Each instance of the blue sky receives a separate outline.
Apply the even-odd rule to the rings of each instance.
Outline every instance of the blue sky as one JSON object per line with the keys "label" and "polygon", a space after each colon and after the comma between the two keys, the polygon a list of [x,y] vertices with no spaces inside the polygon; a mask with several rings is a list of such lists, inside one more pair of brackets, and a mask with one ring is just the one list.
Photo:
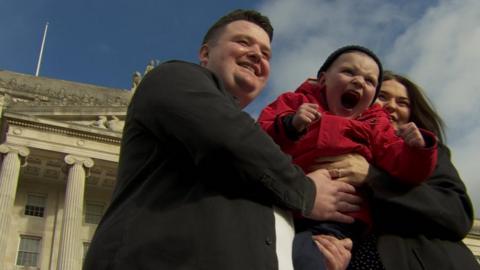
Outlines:
{"label": "blue sky", "polygon": [[381,57],[385,67],[407,75],[423,87],[448,126],[447,132],[448,144],[452,150],[453,160],[468,188],[476,209],[476,216],[480,218],[480,182],[477,175],[480,129],[480,106],[480,79],[477,73],[480,60],[480,0],[430,0],[426,1],[408,0],[401,1],[373,0],[283,0],[191,1],[179,0],[175,1],[145,0],[132,1],[118,0],[73,1],[65,0],[0,0],[0,69],[23,73],[34,74],[45,24],[48,20],[49,26],[40,76],[123,89],[130,89],[133,71],[143,72],[150,59],[160,60],[179,59],[196,62],[199,44],[205,31],[218,17],[235,8],[256,8],[270,16],[275,29],[273,46],[272,75],[266,90],[247,110],[255,117],[260,109],[282,92],[295,87],[308,77],[314,76],[319,66],[328,54],[336,48],[348,44],[360,44],[371,48]]}
{"label": "blue sky", "polygon": [[117,88],[130,88],[131,76],[136,69],[142,72],[150,59],[165,60],[175,58],[196,61],[196,52],[205,29],[220,15],[234,8],[251,8],[257,5],[256,1],[221,1],[167,1],[145,0],[138,1],[112,0],[61,1],[57,0],[0,0],[0,68],[23,73],[34,74],[44,29],[47,20],[49,25],[40,75],[49,77],[88,83]]}

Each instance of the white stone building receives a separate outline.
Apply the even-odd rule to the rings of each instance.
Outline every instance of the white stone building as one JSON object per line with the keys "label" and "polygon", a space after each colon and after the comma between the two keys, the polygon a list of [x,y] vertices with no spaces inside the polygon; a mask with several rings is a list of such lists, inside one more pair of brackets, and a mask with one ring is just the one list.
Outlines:
{"label": "white stone building", "polygon": [[115,180],[123,121],[131,93],[126,91],[26,75],[4,71],[0,71],[1,142],[0,149],[3,158],[0,171],[0,270],[25,269],[48,269],[77,270],[81,269],[82,259],[98,222],[109,202]]}
{"label": "white stone building", "polygon": [[480,219],[478,219],[474,221],[474,223],[473,227],[471,230],[469,234],[463,241],[469,248],[472,251],[476,258],[479,264],[480,264]]}

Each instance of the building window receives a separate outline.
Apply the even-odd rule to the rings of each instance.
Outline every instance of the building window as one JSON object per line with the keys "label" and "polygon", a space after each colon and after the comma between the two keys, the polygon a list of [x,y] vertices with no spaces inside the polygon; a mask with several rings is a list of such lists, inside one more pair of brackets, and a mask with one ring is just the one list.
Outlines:
{"label": "building window", "polygon": [[46,196],[39,195],[35,194],[28,194],[27,197],[27,202],[26,202],[24,214],[32,216],[43,217],[46,203]]}
{"label": "building window", "polygon": [[97,224],[99,223],[102,216],[103,216],[104,206],[103,204],[98,203],[86,202],[85,209],[85,223],[93,224]]}
{"label": "building window", "polygon": [[29,236],[21,236],[20,241],[17,258],[17,265],[24,266],[37,266],[40,252],[40,244],[41,238],[37,237]]}

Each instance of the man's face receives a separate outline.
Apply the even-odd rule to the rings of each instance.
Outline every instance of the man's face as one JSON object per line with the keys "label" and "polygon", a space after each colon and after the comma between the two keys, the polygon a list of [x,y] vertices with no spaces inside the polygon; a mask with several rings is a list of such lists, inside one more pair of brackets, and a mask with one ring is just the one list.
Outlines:
{"label": "man's face", "polygon": [[217,38],[202,46],[199,56],[201,65],[215,73],[223,82],[227,90],[238,99],[242,108],[248,105],[261,91],[264,87],[268,79],[270,71],[270,64],[269,64],[271,52],[270,41],[268,34],[260,27],[253,23],[243,20],[239,20],[230,23],[220,29]]}
{"label": "man's face", "polygon": [[326,98],[329,111],[336,115],[350,118],[354,118],[358,116],[369,107],[373,100],[378,82],[379,68],[375,61],[369,56],[361,52],[348,52],[339,56],[326,71],[321,74],[319,78],[319,86],[326,86]]}

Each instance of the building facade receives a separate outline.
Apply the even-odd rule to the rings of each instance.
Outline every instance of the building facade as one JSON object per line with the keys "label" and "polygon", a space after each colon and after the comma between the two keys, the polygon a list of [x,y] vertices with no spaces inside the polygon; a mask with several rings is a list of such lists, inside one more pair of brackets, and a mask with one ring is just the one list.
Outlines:
{"label": "building facade", "polygon": [[467,237],[463,239],[463,241],[469,248],[472,251],[476,258],[478,263],[480,264],[480,219],[478,219],[474,221],[474,223],[473,227]]}
{"label": "building facade", "polygon": [[98,222],[109,203],[115,180],[123,121],[131,94],[129,91],[110,89],[89,85],[26,75],[4,71],[0,71],[1,142],[0,151],[2,157],[0,170],[0,269],[8,270],[25,269],[47,269],[80,270],[83,258]]}
{"label": "building facade", "polygon": [[[0,71],[0,120],[1,126],[0,157],[0,270],[31,270],[35,269],[50,270],[80,270],[84,256],[97,225],[110,201],[115,181],[120,145],[121,133],[131,92],[85,84],[33,76],[5,71]],[[480,255],[480,225],[478,221],[471,234],[465,241],[479,259]]]}

